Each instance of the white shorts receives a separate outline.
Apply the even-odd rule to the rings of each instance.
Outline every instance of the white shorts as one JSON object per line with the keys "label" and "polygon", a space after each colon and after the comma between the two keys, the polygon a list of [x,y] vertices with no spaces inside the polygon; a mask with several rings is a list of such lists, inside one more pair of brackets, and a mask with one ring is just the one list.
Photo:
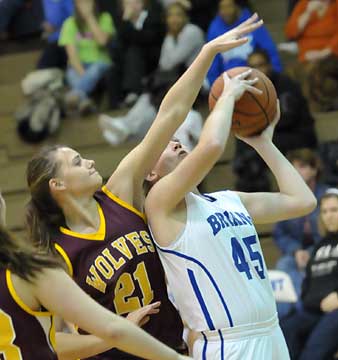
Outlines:
{"label": "white shorts", "polygon": [[193,348],[193,358],[196,360],[290,360],[288,349],[283,335],[279,325],[277,315],[274,318],[266,322],[213,331],[202,332],[200,337],[195,342]]}

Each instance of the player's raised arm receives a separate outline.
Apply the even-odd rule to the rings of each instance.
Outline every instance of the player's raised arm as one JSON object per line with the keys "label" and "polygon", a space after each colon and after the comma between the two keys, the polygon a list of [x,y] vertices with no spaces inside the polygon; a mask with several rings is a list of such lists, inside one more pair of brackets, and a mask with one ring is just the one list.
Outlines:
{"label": "player's raised arm", "polygon": [[279,187],[279,193],[238,193],[243,203],[249,212],[255,223],[269,223],[302,216],[311,212],[316,206],[316,199],[312,192],[296,170],[276,147],[272,142],[273,133],[280,116],[279,103],[277,107],[278,110],[275,119],[265,131],[259,136],[244,138],[240,138],[255,149],[266,163],[274,175]]}
{"label": "player's raised arm", "polygon": [[126,187],[126,179],[132,178],[132,186],[140,188],[144,178],[151,170],[177,129],[184,120],[187,114],[191,108],[197,96],[210,65],[217,53],[224,52],[247,42],[247,38],[243,36],[255,30],[262,25],[263,21],[257,21],[258,17],[256,13],[249,19],[237,27],[204,45],[201,51],[193,63],[173,86],[169,91],[163,100],[156,118],[153,124],[142,142],[128,155],[122,161],[108,182],[107,187],[117,195],[120,189],[120,181],[123,181],[123,186]]}
{"label": "player's raised arm", "polygon": [[169,212],[175,208],[188,192],[193,190],[203,179],[211,169],[215,163],[223,153],[230,130],[234,106],[235,101],[241,97],[245,90],[258,94],[262,92],[252,86],[259,79],[249,80],[243,80],[251,73],[251,69],[230,79],[224,74],[224,89],[213,110],[206,121],[198,143],[194,149],[189,155],[178,142],[177,148],[170,149],[175,144],[169,144],[169,149],[164,152],[153,170],[148,177],[148,180],[154,184],[148,195],[146,202],[146,210],[150,215],[155,214],[159,211],[164,212]]}
{"label": "player's raised arm", "polygon": [[87,331],[110,341],[112,347],[116,347],[121,350],[146,359],[161,360],[159,359],[177,360],[181,359],[180,355],[145,332],[131,322],[123,318],[116,315],[104,308],[84,293],[64,271],[59,269],[45,269],[35,278],[33,290],[38,301],[46,308],[52,312],[59,315],[66,320],[78,325]]}

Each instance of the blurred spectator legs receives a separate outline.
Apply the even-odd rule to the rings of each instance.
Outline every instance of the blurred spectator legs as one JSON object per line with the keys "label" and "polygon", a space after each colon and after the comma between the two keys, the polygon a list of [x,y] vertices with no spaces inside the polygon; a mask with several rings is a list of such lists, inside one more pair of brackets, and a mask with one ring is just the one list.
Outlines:
{"label": "blurred spectator legs", "polygon": [[85,65],[85,72],[83,75],[79,75],[73,68],[69,67],[66,74],[67,82],[71,89],[66,96],[66,105],[69,111],[79,109],[81,113],[85,113],[93,108],[93,105],[88,97],[88,96],[95,88],[99,81],[110,68],[110,64],[98,62],[93,64]]}
{"label": "blurred spectator legs", "polygon": [[[291,359],[306,360],[316,360],[331,359],[338,348],[337,337],[336,335],[338,331],[338,310],[326,313],[316,312],[309,312],[302,310],[287,318],[281,321],[281,325],[290,353]],[[304,338],[306,340],[304,346]]]}

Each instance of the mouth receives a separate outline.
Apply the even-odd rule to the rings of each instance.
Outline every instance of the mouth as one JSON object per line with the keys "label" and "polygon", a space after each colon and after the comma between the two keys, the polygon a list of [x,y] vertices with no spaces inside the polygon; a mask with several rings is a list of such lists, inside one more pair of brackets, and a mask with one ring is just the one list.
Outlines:
{"label": "mouth", "polygon": [[95,171],[97,170],[92,170],[94,171],[91,171],[89,175],[91,176],[99,172]]}
{"label": "mouth", "polygon": [[178,156],[186,156],[188,154],[185,150],[181,150],[178,154]]}

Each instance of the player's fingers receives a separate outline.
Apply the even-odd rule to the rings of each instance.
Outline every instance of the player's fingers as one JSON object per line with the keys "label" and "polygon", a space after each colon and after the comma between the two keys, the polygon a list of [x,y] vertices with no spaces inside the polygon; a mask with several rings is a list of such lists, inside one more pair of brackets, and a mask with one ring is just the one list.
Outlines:
{"label": "player's fingers", "polygon": [[258,14],[255,12],[252,16],[243,22],[239,25],[238,24],[237,29],[240,29],[252,23],[258,19]]}
{"label": "player's fingers", "polygon": [[262,21],[264,20],[261,20],[253,24],[249,25],[237,30],[237,35],[240,36],[250,33],[262,26],[264,22]]}
{"label": "player's fingers", "polygon": [[252,69],[248,69],[237,75],[236,76],[237,79],[242,80],[246,79],[252,72]]}
{"label": "player's fingers", "polygon": [[151,317],[147,316],[145,317],[140,321],[140,325],[141,327],[145,325],[150,319],[150,318]]}
{"label": "player's fingers", "polygon": [[152,308],[157,308],[161,305],[161,301],[157,301],[157,302],[152,303],[146,306],[148,306]]}
{"label": "player's fingers", "polygon": [[263,91],[255,87],[250,85],[246,85],[246,90],[251,93],[255,94],[260,95],[264,92]]}
{"label": "player's fingers", "polygon": [[253,79],[243,80],[241,80],[245,82],[245,84],[249,85],[253,85],[257,83],[259,80],[257,77]]}
{"label": "player's fingers", "polygon": [[248,41],[248,38],[246,37],[242,37],[244,38],[229,40],[231,41],[226,41],[224,45],[226,46],[227,50],[229,50],[236,47],[240,46],[244,44]]}
{"label": "player's fingers", "polygon": [[159,313],[160,311],[160,309],[150,309],[147,313],[148,315],[155,314]]}

